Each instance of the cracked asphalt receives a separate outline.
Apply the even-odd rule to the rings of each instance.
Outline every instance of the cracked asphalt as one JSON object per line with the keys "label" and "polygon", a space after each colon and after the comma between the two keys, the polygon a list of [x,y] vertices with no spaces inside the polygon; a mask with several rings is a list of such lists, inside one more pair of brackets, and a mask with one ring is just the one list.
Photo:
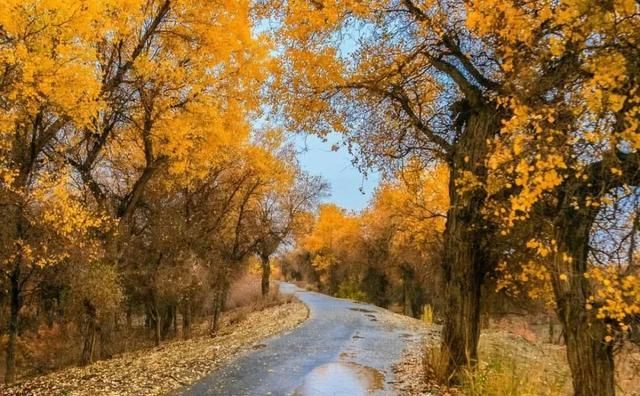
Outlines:
{"label": "cracked asphalt", "polygon": [[275,395],[322,396],[395,395],[392,365],[401,358],[404,350],[411,342],[421,336],[407,321],[388,311],[372,305],[331,297],[318,293],[302,290],[291,284],[281,283],[280,288],[283,293],[292,293],[309,307],[310,317],[297,328],[266,340],[196,383],[182,390],[181,395],[252,396]]}

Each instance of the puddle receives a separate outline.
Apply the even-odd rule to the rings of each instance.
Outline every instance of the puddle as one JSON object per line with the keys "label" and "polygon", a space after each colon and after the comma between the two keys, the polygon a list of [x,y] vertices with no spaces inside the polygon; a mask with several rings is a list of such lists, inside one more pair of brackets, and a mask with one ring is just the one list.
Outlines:
{"label": "puddle", "polygon": [[322,365],[314,369],[305,377],[302,385],[296,389],[294,396],[352,396],[367,395],[377,390],[382,390],[384,387],[384,375],[379,371],[372,368],[352,363],[339,363],[335,362]]}
{"label": "puddle", "polygon": [[349,308],[350,310],[359,312],[370,313],[374,313],[375,311],[362,308]]}

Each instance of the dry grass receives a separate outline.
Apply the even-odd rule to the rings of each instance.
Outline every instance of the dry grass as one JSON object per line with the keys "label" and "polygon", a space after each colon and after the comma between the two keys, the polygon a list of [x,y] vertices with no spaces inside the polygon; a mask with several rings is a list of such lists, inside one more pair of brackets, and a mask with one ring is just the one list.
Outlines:
{"label": "dry grass", "polygon": [[302,280],[296,280],[291,282],[300,288],[310,291],[319,292],[319,289],[316,283],[309,282]]}
{"label": "dry grass", "polygon": [[[252,274],[246,274],[232,283],[227,298],[225,305],[225,309],[232,309],[249,306],[254,304],[262,299],[261,290],[261,283],[259,278]],[[270,291],[277,292],[277,289],[273,284]]]}
{"label": "dry grass", "polygon": [[272,283],[268,294],[263,297],[261,291],[261,280],[254,275],[248,274],[233,283],[230,289],[225,306],[228,311],[227,318],[231,324],[244,320],[249,313],[263,310],[278,305],[294,301],[294,296],[281,294],[277,284]]}
{"label": "dry grass", "polygon": [[464,395],[473,396],[560,396],[570,393],[570,377],[566,364],[561,364],[564,357],[564,351],[562,347],[543,344],[534,344],[522,336],[504,332],[495,332],[482,335],[479,349],[480,361],[476,370],[465,370],[462,375],[463,381],[461,390]]}
{"label": "dry grass", "polygon": [[423,348],[423,355],[422,366],[425,378],[438,384],[443,384],[448,383],[450,379],[447,373],[447,369],[449,357],[441,349],[439,345],[435,344],[426,344]]}
{"label": "dry grass", "polygon": [[468,396],[557,396],[566,395],[568,391],[569,374],[566,366],[558,365],[558,361],[562,356],[562,348],[551,346],[547,347],[530,343],[520,336],[502,332],[498,333],[493,332],[482,336],[479,350],[480,360],[475,370],[465,370],[460,375],[461,385],[456,388],[448,388],[441,385],[449,381],[446,373],[448,358],[441,350],[438,343],[432,341],[424,346],[422,357],[422,370],[429,393],[405,393],[409,395],[438,394],[438,395],[461,394]]}
{"label": "dry grass", "polygon": [[[414,345],[399,366],[400,381],[404,383],[404,395],[442,395],[459,394],[469,396],[567,396],[572,394],[571,378],[564,346],[541,342],[529,341],[535,338],[527,326],[508,326],[513,331],[495,330],[486,331],[481,335],[479,351],[480,360],[475,370],[462,372],[462,383],[460,387],[453,389],[442,386],[447,380],[445,373],[447,358],[440,353],[439,340],[430,337],[421,345]],[[640,396],[640,349],[635,346],[628,346],[616,355],[618,394],[626,396]]]}

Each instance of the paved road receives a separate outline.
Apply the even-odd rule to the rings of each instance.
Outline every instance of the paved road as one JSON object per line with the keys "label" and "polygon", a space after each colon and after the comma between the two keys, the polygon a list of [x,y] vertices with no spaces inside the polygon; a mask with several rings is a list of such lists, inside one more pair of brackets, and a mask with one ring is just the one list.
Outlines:
{"label": "paved road", "polygon": [[393,375],[391,367],[401,356],[404,349],[418,334],[407,328],[406,323],[384,309],[302,290],[290,284],[281,283],[281,290],[286,293],[293,293],[310,308],[310,318],[296,329],[267,340],[257,349],[246,353],[192,386],[184,390],[183,395],[209,395],[258,396],[269,395],[324,396],[393,395]]}

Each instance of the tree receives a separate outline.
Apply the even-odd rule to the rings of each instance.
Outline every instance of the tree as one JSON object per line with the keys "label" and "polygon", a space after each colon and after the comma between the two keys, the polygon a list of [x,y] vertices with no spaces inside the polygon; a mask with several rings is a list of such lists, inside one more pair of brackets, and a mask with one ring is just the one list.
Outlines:
{"label": "tree", "polygon": [[360,271],[355,270],[358,247],[361,241],[360,234],[360,222],[357,216],[349,213],[333,204],[321,204],[311,232],[302,241],[303,248],[310,253],[312,265],[319,274],[319,283],[330,294],[337,294],[342,283],[355,280],[350,278],[357,275]]}
{"label": "tree", "polygon": [[423,305],[427,302],[440,311],[443,307],[437,296],[441,293],[440,258],[442,251],[442,240],[448,205],[448,175],[446,167],[424,168],[419,162],[409,161],[405,168],[396,173],[395,178],[382,184],[377,191],[369,208],[363,215],[365,239],[369,241],[367,251],[372,252],[382,247],[384,253],[380,254],[380,267],[390,273],[390,279],[400,278],[403,310],[406,315],[417,317],[422,313]]}
{"label": "tree", "polygon": [[66,184],[73,182],[69,168],[55,158],[57,153],[65,148],[66,130],[71,124],[84,125],[89,123],[90,114],[99,108],[99,84],[93,71],[91,52],[86,40],[92,34],[87,28],[92,18],[85,12],[74,17],[74,9],[70,7],[61,9],[52,3],[8,1],[0,6],[0,59],[2,67],[0,110],[0,189],[2,218],[6,221],[2,227],[2,275],[8,279],[10,300],[9,340],[7,345],[5,382],[12,382],[15,377],[15,357],[20,315],[24,302],[24,291],[29,281],[42,267],[56,264],[64,260],[73,245],[81,242],[90,230],[101,225],[101,215],[92,213],[92,208],[83,206],[81,197],[68,191]]}
{"label": "tree", "polygon": [[449,373],[476,361],[479,332],[480,292],[485,274],[496,263],[490,248],[495,227],[482,215],[486,194],[482,187],[487,177],[486,161],[490,150],[488,141],[498,134],[505,115],[495,101],[495,95],[502,85],[499,72],[492,64],[495,58],[466,28],[464,22],[465,4],[449,2],[443,3],[387,0],[371,2],[336,1],[332,2],[290,1],[275,14],[283,20],[279,36],[285,51],[284,64],[285,76],[277,95],[291,121],[290,128],[323,135],[333,131],[342,132],[355,145],[353,149],[365,166],[386,166],[409,156],[428,162],[438,160],[450,166],[449,207],[445,231],[443,263],[447,300],[442,349],[450,358]]}
{"label": "tree", "polygon": [[[604,4],[593,2],[537,2],[533,4],[505,0],[478,2],[389,0],[365,3],[348,1],[290,1],[276,13],[283,21],[280,37],[287,56],[285,60],[284,111],[290,115],[292,128],[324,135],[329,131],[344,132],[365,164],[387,165],[410,154],[423,157],[423,162],[438,159],[450,166],[450,204],[444,242],[444,273],[449,309],[443,332],[443,349],[450,357],[449,373],[476,360],[480,291],[485,274],[497,265],[500,251],[493,251],[500,222],[489,214],[493,203],[513,194],[512,212],[517,219],[548,190],[555,190],[555,212],[545,213],[555,224],[555,239],[561,249],[555,264],[576,274],[584,272],[585,246],[595,211],[576,213],[572,208],[574,201],[591,203],[593,194],[633,181],[637,127],[636,91],[637,59],[637,1],[623,1]],[[613,393],[610,369],[610,352],[583,337],[590,331],[583,327],[573,334],[569,355],[577,394]],[[558,308],[567,323],[585,323],[583,290],[589,289],[579,274],[575,283],[554,279],[555,290],[566,306]],[[583,362],[589,353],[602,361],[604,367]],[[513,175],[514,182],[492,177],[503,172]],[[573,354],[578,345],[590,345],[584,353]],[[615,178],[602,173],[613,166]],[[566,177],[569,172],[577,172],[578,178]]]}
{"label": "tree", "polygon": [[262,272],[261,287],[262,295],[267,296],[270,287],[271,257],[283,243],[287,241],[303,224],[306,219],[306,214],[318,204],[318,199],[324,195],[328,187],[322,179],[307,174],[297,168],[295,172],[295,182],[289,186],[283,191],[275,190],[263,196],[260,206],[257,228],[259,234],[256,246],[256,252],[260,259]]}
{"label": "tree", "polygon": [[[0,4],[0,165],[3,216],[9,219],[2,233],[3,249],[2,266],[11,290],[11,306],[6,381],[11,382],[15,378],[14,358],[24,286],[40,265],[51,265],[64,259],[66,249],[85,236],[98,237],[106,249],[104,260],[118,264],[125,256],[128,239],[135,230],[135,213],[151,180],[159,175],[169,175],[187,185],[199,177],[204,177],[221,150],[233,144],[243,144],[249,139],[249,117],[258,112],[259,89],[268,67],[268,47],[251,32],[252,18],[248,0],[224,4],[206,1],[186,2],[175,0],[92,2],[73,0],[59,2],[9,0]],[[110,230],[92,231],[106,223],[104,213],[117,225]]]}
{"label": "tree", "polygon": [[[467,24],[473,32],[484,40],[492,42],[492,49],[500,58],[504,75],[511,84],[501,94],[500,101],[510,115],[495,143],[495,150],[489,163],[494,179],[489,185],[507,184],[510,188],[508,203],[502,208],[507,224],[543,217],[548,220],[543,235],[534,234],[527,245],[530,250],[549,258],[544,260],[554,295],[557,313],[563,325],[569,363],[576,395],[615,395],[613,347],[608,340],[607,324],[587,307],[597,288],[589,276],[589,258],[598,216],[615,201],[616,191],[637,187],[640,164],[637,153],[638,119],[638,48],[631,43],[637,42],[640,4],[631,0],[605,4],[594,2],[540,2],[531,7],[508,1],[496,1],[489,7],[475,3],[469,9]],[[634,289],[629,281],[625,292]]]}

